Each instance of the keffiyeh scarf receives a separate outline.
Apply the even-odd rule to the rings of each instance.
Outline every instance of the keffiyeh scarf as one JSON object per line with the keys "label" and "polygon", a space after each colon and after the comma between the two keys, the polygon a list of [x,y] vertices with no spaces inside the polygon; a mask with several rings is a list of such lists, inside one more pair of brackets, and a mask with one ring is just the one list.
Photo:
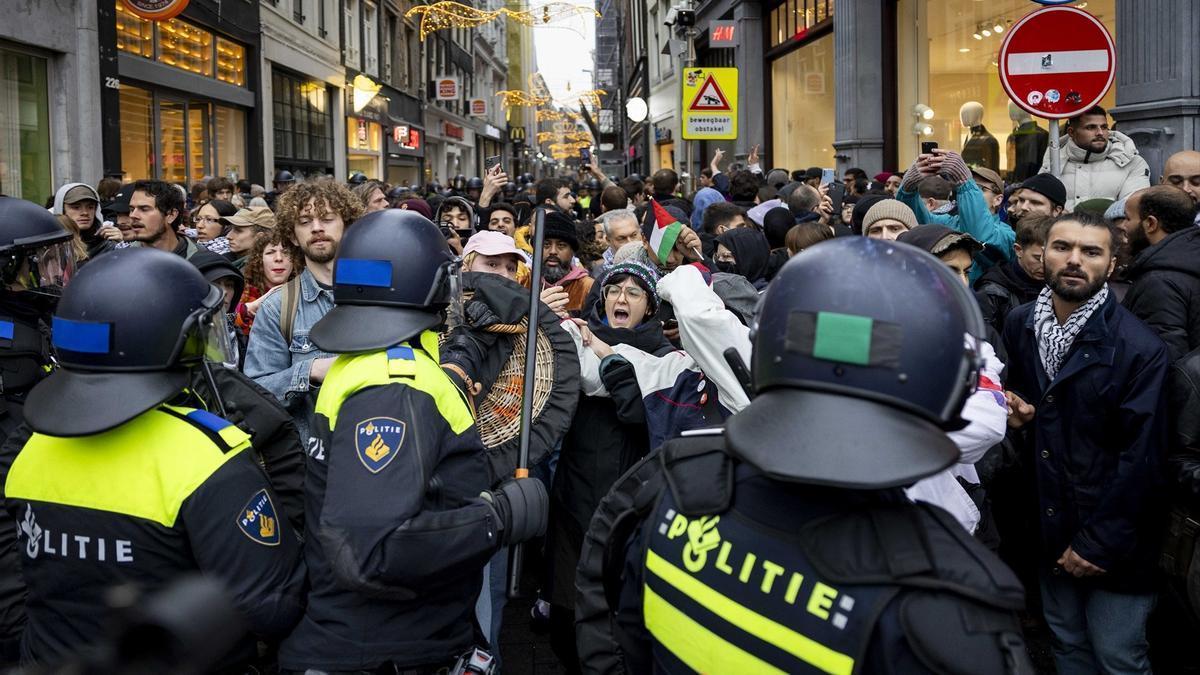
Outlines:
{"label": "keffiyeh scarf", "polygon": [[1110,293],[1106,283],[1099,291],[1071,314],[1065,323],[1060,325],[1054,312],[1052,301],[1052,293],[1049,287],[1043,288],[1036,301],[1034,311],[1035,329],[1040,360],[1049,379],[1053,380],[1057,375],[1068,352],[1079,333],[1095,311],[1103,305]]}

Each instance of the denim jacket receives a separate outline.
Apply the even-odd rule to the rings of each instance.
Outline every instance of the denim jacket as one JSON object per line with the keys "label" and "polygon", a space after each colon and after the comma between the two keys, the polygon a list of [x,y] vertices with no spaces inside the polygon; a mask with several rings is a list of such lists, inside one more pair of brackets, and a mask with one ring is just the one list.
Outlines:
{"label": "denim jacket", "polygon": [[293,325],[291,344],[286,344],[280,329],[282,292],[277,291],[265,297],[255,317],[247,345],[244,372],[277,397],[295,418],[303,440],[308,438],[308,392],[313,388],[309,381],[312,359],[337,355],[321,351],[309,339],[310,330],[334,305],[333,292],[320,287],[307,268],[300,275],[301,296]]}

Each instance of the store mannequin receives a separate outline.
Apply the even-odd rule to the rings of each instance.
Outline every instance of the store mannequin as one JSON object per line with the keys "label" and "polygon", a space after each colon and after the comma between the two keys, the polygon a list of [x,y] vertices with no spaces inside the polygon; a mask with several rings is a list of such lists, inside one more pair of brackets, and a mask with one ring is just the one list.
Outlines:
{"label": "store mannequin", "polygon": [[1008,105],[1009,116],[1013,123],[1013,130],[1007,140],[1007,151],[1008,165],[1011,169],[1008,180],[1015,183],[1020,182],[1038,173],[1048,146],[1048,131],[1040,127],[1030,114],[1010,101]]}
{"label": "store mannequin", "polygon": [[970,130],[970,135],[964,145],[961,153],[965,162],[971,166],[982,166],[995,171],[999,171],[999,148],[997,139],[989,133],[983,124],[984,108],[981,103],[974,101],[968,101],[961,106],[959,114],[962,125]]}

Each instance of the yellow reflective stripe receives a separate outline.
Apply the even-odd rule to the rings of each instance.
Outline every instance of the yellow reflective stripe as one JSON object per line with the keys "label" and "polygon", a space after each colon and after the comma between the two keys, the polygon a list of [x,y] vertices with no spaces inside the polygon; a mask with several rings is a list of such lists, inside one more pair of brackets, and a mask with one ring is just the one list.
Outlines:
{"label": "yellow reflective stripe", "polygon": [[[453,383],[430,354],[436,355],[437,334],[426,330],[419,338],[422,349],[414,349],[414,360],[400,360],[413,366],[413,373],[408,376],[393,378],[390,373],[391,361],[387,357],[385,350],[362,354],[348,354],[339,356],[328,372],[319,394],[315,410],[329,421],[329,431],[335,430],[340,409],[345,400],[361,389],[396,382],[422,392],[432,397],[439,412],[455,434],[461,434],[475,423],[464,393]],[[410,346],[406,341],[402,346]]]}
{"label": "yellow reflective stripe", "polygon": [[722,638],[671,605],[646,586],[643,607],[645,625],[657,641],[689,667],[699,673],[711,674],[728,673],[747,673],[784,674],[785,672]]}
{"label": "yellow reflective stripe", "polygon": [[181,504],[222,465],[250,446],[249,441],[226,453],[198,428],[163,411],[152,410],[114,429],[92,436],[65,439],[34,433],[15,459],[4,486],[7,498],[31,500],[117,513],[145,519],[170,527],[174,526]]}
{"label": "yellow reflective stripe", "polygon": [[416,374],[416,363],[414,360],[402,359],[388,359],[388,371],[390,376],[395,377],[410,377]]}
{"label": "yellow reflective stripe", "polygon": [[783,650],[825,672],[850,675],[855,667],[853,659],[750,609],[719,593],[659,556],[652,550],[647,555],[646,568],[660,578],[712,612],[746,632]]}

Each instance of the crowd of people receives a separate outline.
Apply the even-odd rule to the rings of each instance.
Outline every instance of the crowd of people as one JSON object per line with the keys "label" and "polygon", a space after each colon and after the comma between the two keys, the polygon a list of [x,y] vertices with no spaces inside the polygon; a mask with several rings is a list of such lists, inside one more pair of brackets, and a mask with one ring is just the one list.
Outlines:
{"label": "crowd of people", "polygon": [[[32,205],[0,198],[0,245],[8,293],[0,308],[0,366],[7,415],[0,473],[17,532],[1,541],[0,624],[4,661],[56,662],[105,637],[96,609],[70,599],[80,583],[101,584],[106,574],[93,571],[67,583],[61,575],[123,555],[112,524],[90,514],[132,513],[167,540],[186,527],[194,559],[137,547],[164,583],[178,567],[237,577],[233,599],[282,672],[434,672],[474,646],[497,668],[509,546],[529,541],[537,587],[532,613],[568,673],[607,669],[576,623],[594,609],[582,594],[607,495],[665,443],[754,413],[765,367],[759,341],[768,329],[787,333],[780,354],[806,351],[843,369],[887,364],[908,348],[895,325],[878,321],[861,337],[852,305],[813,314],[763,315],[793,295],[859,293],[935,322],[936,304],[971,294],[982,322],[959,324],[970,366],[959,368],[958,333],[924,361],[930,371],[967,374],[969,389],[942,417],[954,460],[894,482],[912,502],[939,506],[976,544],[997,554],[1023,583],[1025,644],[1049,640],[1059,673],[1134,673],[1190,664],[1187,637],[1199,625],[1195,552],[1200,478],[1200,151],[1168,157],[1158,184],[1129,138],[1109,129],[1107,113],[1097,107],[1067,123],[1059,164],[1014,184],[944,148],[920,155],[907,170],[869,175],[854,167],[830,184],[822,168],[764,170],[756,151],[730,168],[719,149],[690,193],[673,169],[648,176],[607,177],[593,161],[573,177],[509,176],[501,166],[449,185],[393,186],[357,174],[347,183],[275,173],[272,189],[219,177],[187,187],[156,180],[63,184],[47,205],[62,235],[26,233]],[[197,286],[189,311],[217,317],[220,368],[198,370],[134,412],[166,411],[158,427],[184,445],[195,428],[225,453],[252,445],[257,459],[170,480],[180,500],[166,516],[123,499],[73,496],[28,477],[36,462],[79,462],[64,439],[103,434],[132,417],[105,411],[126,395],[105,373],[155,369],[187,352],[190,333],[156,331],[150,317],[170,325],[170,307],[200,277],[222,292],[214,299]],[[479,446],[473,416],[491,383],[479,367],[515,308],[486,305],[461,284],[534,290],[574,347],[567,356],[578,369],[575,411],[535,466],[484,471],[470,457]],[[910,245],[941,262],[919,300],[889,283],[891,242]],[[861,264],[797,282],[801,260],[812,266],[865,238]],[[40,509],[47,502],[82,508],[99,549],[80,541],[85,525]],[[199,485],[233,485],[254,498],[240,510]],[[366,484],[330,459],[346,452],[380,480]],[[95,332],[96,321],[137,324],[144,337]],[[98,491],[82,474],[117,475],[75,464],[65,485]],[[652,624],[648,599],[644,627],[679,660],[698,670]],[[915,384],[885,404],[928,408]],[[59,533],[72,567],[39,567],[59,545]],[[763,557],[763,595],[785,571]],[[920,655],[922,670],[950,672],[959,666]],[[138,254],[152,248],[190,263],[199,277],[161,257]],[[686,532],[694,547],[710,525],[693,519]],[[548,505],[547,523],[521,511],[541,501]],[[69,382],[51,375],[50,344]],[[94,419],[76,420],[67,406],[90,407]],[[672,482],[672,499],[699,498]],[[48,288],[68,289],[56,310]],[[751,553],[740,574],[744,584],[755,564]],[[196,424],[170,428],[171,414]],[[457,306],[450,318],[426,309]]]}

